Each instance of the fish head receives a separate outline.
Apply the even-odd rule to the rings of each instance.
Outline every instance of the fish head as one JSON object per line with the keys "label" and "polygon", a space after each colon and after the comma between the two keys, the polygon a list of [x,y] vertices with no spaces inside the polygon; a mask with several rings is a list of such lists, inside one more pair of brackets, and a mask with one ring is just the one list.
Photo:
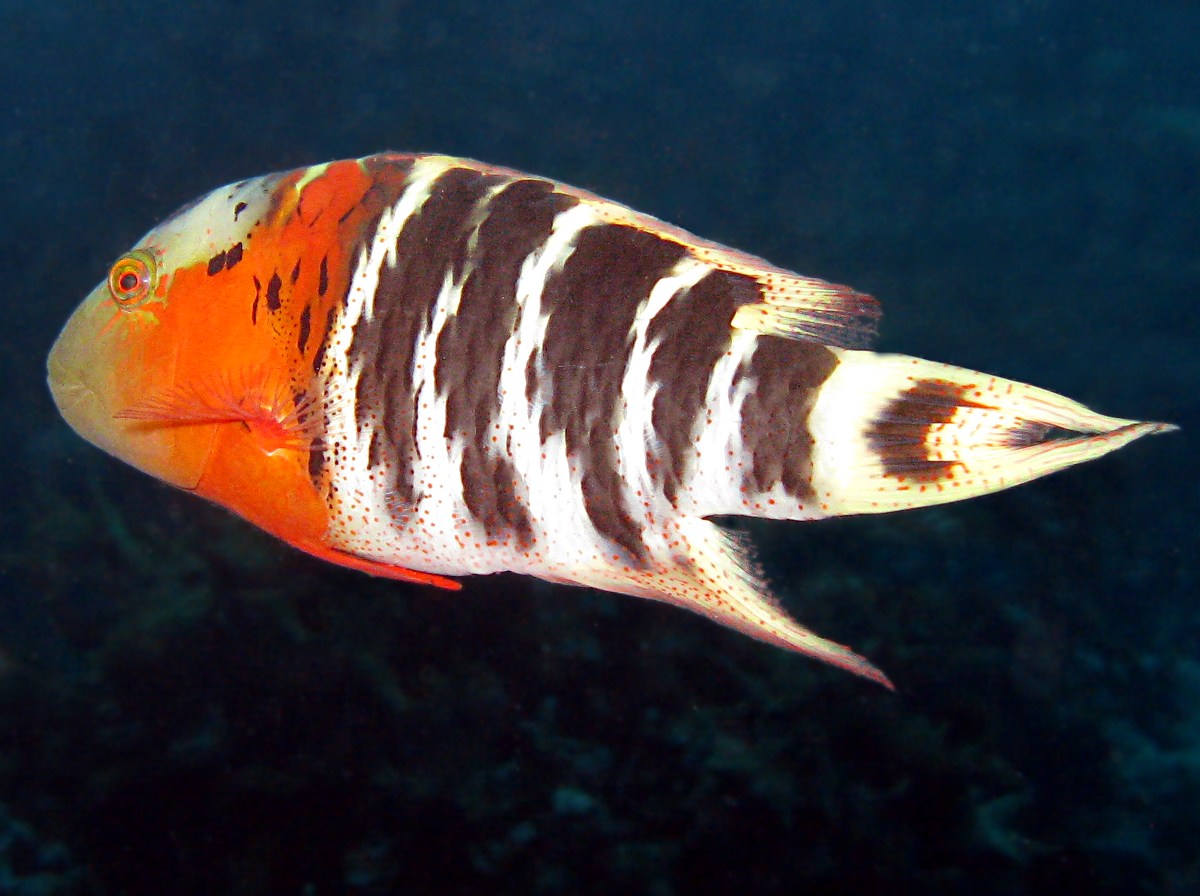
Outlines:
{"label": "fish head", "polygon": [[246,377],[254,358],[268,357],[270,349],[249,323],[256,291],[265,289],[261,274],[250,261],[255,251],[254,242],[277,212],[278,174],[220,188],[170,215],[113,263],[105,280],[95,287],[71,315],[48,356],[48,380],[53,399],[64,419],[81,437],[139,469],[180,488],[195,489],[209,461],[219,423],[195,409],[239,376]]}

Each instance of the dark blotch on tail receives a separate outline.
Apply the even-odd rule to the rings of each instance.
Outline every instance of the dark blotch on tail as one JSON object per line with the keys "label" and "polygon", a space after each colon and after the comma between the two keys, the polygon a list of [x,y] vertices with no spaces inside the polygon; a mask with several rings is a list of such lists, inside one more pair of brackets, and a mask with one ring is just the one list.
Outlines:
{"label": "dark blotch on tail", "polygon": [[1085,437],[1080,433],[1072,430],[1031,421],[1023,421],[1004,435],[1002,441],[1004,447],[1017,449],[1059,440],[1081,438]]}
{"label": "dark blotch on tail", "polygon": [[[866,432],[867,442],[880,458],[885,476],[922,482],[937,482],[949,478],[960,462],[955,459],[932,459],[926,443],[930,427],[950,423],[959,407],[988,407],[966,397],[975,390],[973,385],[963,385],[932,379],[921,379],[889,403]],[[1040,442],[1046,428],[1032,424],[1026,435],[1026,444]]]}

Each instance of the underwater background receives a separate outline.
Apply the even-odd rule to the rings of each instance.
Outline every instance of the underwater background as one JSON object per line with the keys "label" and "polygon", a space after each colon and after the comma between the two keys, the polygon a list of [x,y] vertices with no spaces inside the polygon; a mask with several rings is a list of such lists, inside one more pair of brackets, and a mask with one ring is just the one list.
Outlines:
{"label": "underwater background", "polygon": [[[1195,434],[1200,430],[1200,7],[1185,0],[1020,0],[1016,2],[370,2],[177,3],[7,0],[0,8],[3,307],[0,360],[8,446],[0,472],[0,894],[839,894],[1192,894],[1200,892],[1200,617]],[[333,568],[291,550],[219,510],[149,479],[83,443],[57,416],[45,387],[44,357],[59,327],[120,253],[178,205],[244,176],[385,149],[456,153],[565,180],[782,265],[874,293],[886,309],[880,346],[1039,384],[1114,415],[1175,421],[1184,431],[1000,495],[931,510],[813,524],[747,524],[775,589],[800,621],[868,656],[896,681],[896,694],[665,606],[508,576],[473,579],[455,596]]]}

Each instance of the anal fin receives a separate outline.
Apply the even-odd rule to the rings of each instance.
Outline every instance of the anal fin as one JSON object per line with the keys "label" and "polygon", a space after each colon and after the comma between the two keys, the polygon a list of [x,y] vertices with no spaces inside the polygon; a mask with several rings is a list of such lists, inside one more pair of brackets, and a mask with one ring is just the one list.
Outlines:
{"label": "anal fin", "polygon": [[668,603],[700,614],[718,623],[770,644],[803,654],[846,670],[894,690],[894,686],[885,674],[863,657],[844,646],[823,638],[793,620],[769,593],[765,585],[750,569],[745,547],[734,537],[710,521],[697,517],[685,517],[670,525],[677,527],[677,548],[680,552],[677,562],[667,568],[636,574],[635,580],[618,583],[607,579],[598,586]]}

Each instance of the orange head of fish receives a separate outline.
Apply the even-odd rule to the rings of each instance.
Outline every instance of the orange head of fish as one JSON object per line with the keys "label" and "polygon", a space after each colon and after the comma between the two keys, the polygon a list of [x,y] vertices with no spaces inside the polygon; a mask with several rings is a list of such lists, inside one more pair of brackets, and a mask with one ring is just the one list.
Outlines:
{"label": "orange head of fish", "polygon": [[113,264],[107,276],[73,312],[47,359],[50,390],[63,417],[84,439],[153,476],[221,503],[293,544],[319,539],[327,521],[311,453],[319,448],[323,402],[313,381],[319,365],[319,337],[309,332],[326,320],[330,278],[345,279],[347,262],[331,251],[346,216],[313,202],[352,201],[366,189],[351,162],[346,170],[311,169],[259,178],[219,189],[166,219]]}

